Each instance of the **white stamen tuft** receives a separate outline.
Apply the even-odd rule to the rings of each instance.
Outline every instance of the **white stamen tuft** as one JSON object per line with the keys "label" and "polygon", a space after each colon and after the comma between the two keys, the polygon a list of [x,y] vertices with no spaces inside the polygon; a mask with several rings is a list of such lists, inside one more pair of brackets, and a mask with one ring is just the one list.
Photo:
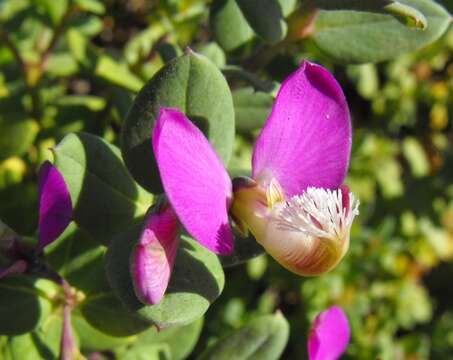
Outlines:
{"label": "white stamen tuft", "polygon": [[311,238],[328,238],[333,240],[342,239],[346,232],[350,230],[354,217],[359,214],[359,200],[355,198],[353,194],[349,192],[349,210],[343,207],[343,198],[341,190],[333,190],[321,188],[309,187],[300,195],[296,195],[289,200],[279,209],[277,217],[278,227],[282,230],[301,232]]}

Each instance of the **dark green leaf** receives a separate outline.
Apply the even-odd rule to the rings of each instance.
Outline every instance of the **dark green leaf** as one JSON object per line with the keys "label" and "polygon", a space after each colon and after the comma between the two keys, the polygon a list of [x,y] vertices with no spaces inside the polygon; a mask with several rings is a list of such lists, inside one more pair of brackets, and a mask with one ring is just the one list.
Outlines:
{"label": "dark green leaf", "polygon": [[118,149],[93,135],[81,133],[67,135],[54,150],[56,165],[63,175],[68,185],[74,209],[74,218],[77,224],[85,230],[96,240],[106,244],[115,235],[144,214],[152,202],[152,197],[136,184],[123,164]]}
{"label": "dark green leaf", "polygon": [[145,330],[151,326],[149,322],[142,319],[136,314],[126,309],[112,292],[104,292],[104,293],[94,294],[89,297],[83,304],[81,307],[81,312],[86,321],[92,326],[105,334],[116,337],[125,337],[137,334]]}
{"label": "dark green leaf", "polygon": [[261,316],[251,321],[247,324],[227,337],[219,340],[202,354],[199,360],[228,360],[232,359],[243,360],[275,360],[279,359],[288,341],[289,327],[288,323],[281,313],[277,313],[272,315]]}
{"label": "dark green leaf", "polygon": [[239,132],[250,132],[251,130],[260,129],[266,121],[271,110],[274,99],[271,94],[263,92],[256,91],[251,87],[244,87],[233,92],[233,99],[235,110],[235,114],[237,130]]}
{"label": "dark green leaf", "polygon": [[247,21],[255,32],[258,35],[267,42],[271,43],[275,43],[282,40],[286,35],[287,26],[283,16],[282,8],[277,0],[236,0],[238,5]]}
{"label": "dark green leaf", "polygon": [[79,338],[81,350],[98,351],[105,351],[110,350],[116,347],[131,344],[137,340],[137,336],[119,337],[110,336],[104,333],[91,326],[78,312],[73,312],[72,317],[72,323],[75,331]]}
{"label": "dark green leaf", "polygon": [[3,321],[0,321],[0,335],[16,335],[25,333],[33,330],[41,320],[45,319],[51,309],[51,305],[48,298],[45,297],[45,292],[41,289],[39,284],[44,284],[46,281],[42,281],[38,284],[23,276],[13,276],[13,277],[0,280],[0,317]]}
{"label": "dark green leaf", "polygon": [[186,114],[206,135],[223,161],[227,163],[231,155],[234,136],[234,110],[230,91],[227,82],[215,65],[202,56],[189,51],[186,54],[169,62],[138,94],[123,126],[122,135],[122,152],[127,166],[138,182],[147,189],[156,193],[162,191],[162,187],[158,171],[156,167],[151,144],[151,134],[161,106],[177,108]]}
{"label": "dark green leaf", "polygon": [[55,360],[59,359],[61,333],[62,325],[62,318],[59,313],[54,312],[48,316],[39,328],[30,333],[18,336],[8,337],[8,346],[13,360],[34,360],[38,359]]}
{"label": "dark green leaf", "polygon": [[135,346],[142,346],[145,344],[167,344],[172,360],[182,360],[189,356],[197,342],[203,326],[203,318],[200,319],[188,325],[157,331],[154,327],[148,330],[142,334],[140,334]]}

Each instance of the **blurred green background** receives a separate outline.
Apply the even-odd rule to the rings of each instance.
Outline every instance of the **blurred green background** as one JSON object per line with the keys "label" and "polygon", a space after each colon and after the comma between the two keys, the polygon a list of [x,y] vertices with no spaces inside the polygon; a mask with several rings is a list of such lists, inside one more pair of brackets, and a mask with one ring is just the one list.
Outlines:
{"label": "blurred green background", "polygon": [[136,93],[165,63],[187,46],[207,56],[223,70],[233,92],[237,126],[235,149],[230,165],[231,172],[249,169],[253,142],[270,109],[277,82],[281,82],[305,58],[321,63],[333,72],[345,91],[353,119],[354,138],[349,175],[346,182],[361,201],[360,215],[353,226],[350,251],[340,265],[329,274],[314,278],[301,278],[287,272],[265,254],[245,264],[226,270],[226,288],[208,312],[194,354],[199,353],[207,344],[239,327],[256,314],[269,314],[279,308],[290,322],[290,338],[282,359],[298,359],[306,357],[306,340],[310,322],[318,312],[333,304],[341,305],[349,317],[352,329],[352,339],[345,358],[364,359],[453,359],[453,136],[452,125],[453,103],[453,31],[451,27],[436,41],[420,50],[377,64],[337,65],[309,39],[268,46],[253,38],[226,52],[218,44],[209,22],[210,2],[199,0],[164,1],[128,0],[0,0],[0,218],[21,234],[32,235],[37,227],[37,170],[44,159],[52,159],[50,149],[66,134],[81,130],[98,135],[118,145],[121,125]]}

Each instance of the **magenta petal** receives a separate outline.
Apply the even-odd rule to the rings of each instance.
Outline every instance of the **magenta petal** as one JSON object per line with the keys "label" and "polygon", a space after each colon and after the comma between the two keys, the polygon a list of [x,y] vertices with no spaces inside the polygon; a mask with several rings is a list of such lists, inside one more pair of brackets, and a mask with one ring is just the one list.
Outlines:
{"label": "magenta petal", "polygon": [[42,248],[54,241],[63,232],[70,222],[72,217],[72,205],[70,195],[67,186],[63,177],[57,169],[50,162],[46,161],[41,167],[39,175],[39,191],[40,195],[39,216],[39,247]]}
{"label": "magenta petal", "polygon": [[299,194],[309,186],[337,189],[343,181],[347,171],[351,146],[351,125],[348,107],[343,92],[334,77],[325,69],[318,65],[305,61],[282,85],[275,102],[271,113],[257,140],[254,148],[252,165],[254,178],[267,185],[273,177],[279,182],[288,196]]}
{"label": "magenta petal", "polygon": [[157,213],[151,213],[147,218],[144,229],[136,246],[132,254],[131,261],[131,273],[135,292],[140,301],[146,304],[156,304],[160,302],[167,288],[172,272],[179,242],[179,238],[178,225],[176,215],[170,207],[166,207]]}
{"label": "magenta petal", "polygon": [[162,108],[152,136],[153,148],[165,192],[180,220],[188,232],[201,244],[213,252],[224,255],[230,254],[233,249],[233,241],[231,229],[228,222],[228,210],[232,194],[232,188],[231,181],[220,159],[208,141],[197,127],[178,110]]}
{"label": "magenta petal", "polygon": [[318,314],[318,315],[314,321],[311,330],[308,341],[308,352],[310,360],[334,360],[338,359],[348,346],[350,336],[350,332],[348,320],[342,309],[336,305]]}

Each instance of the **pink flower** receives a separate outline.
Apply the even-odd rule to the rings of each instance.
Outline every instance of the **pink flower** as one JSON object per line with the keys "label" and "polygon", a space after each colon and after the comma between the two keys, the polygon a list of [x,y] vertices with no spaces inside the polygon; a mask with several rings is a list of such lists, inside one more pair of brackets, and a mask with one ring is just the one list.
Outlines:
{"label": "pink flower", "polygon": [[350,332],[348,320],[341,308],[337,306],[334,306],[320,313],[315,319],[312,325],[308,341],[308,352],[310,360],[334,360],[338,359],[348,346],[350,336]]}
{"label": "pink flower", "polygon": [[252,162],[252,178],[239,178],[231,181],[221,161],[208,141],[197,127],[178,110],[162,108],[152,136],[153,148],[165,192],[176,214],[188,232],[204,246],[214,252],[223,255],[231,254],[233,248],[233,238],[229,218],[229,210],[239,230],[252,232],[258,242],[283,266],[299,275],[312,275],[324,273],[337,265],[348,249],[350,228],[354,218],[358,213],[358,202],[342,183],[348,168],[352,134],[348,107],[340,86],[329,72],[319,65],[306,62],[281,85],[272,112],[256,142]]}

